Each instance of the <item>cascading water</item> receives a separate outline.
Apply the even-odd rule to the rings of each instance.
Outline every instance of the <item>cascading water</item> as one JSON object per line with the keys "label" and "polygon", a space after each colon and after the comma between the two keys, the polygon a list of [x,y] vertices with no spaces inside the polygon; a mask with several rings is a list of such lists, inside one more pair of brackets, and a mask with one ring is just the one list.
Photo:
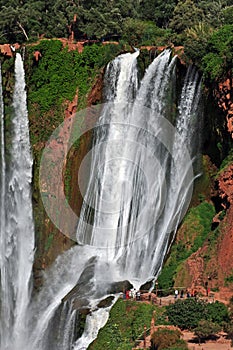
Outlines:
{"label": "cascading water", "polygon": [[[17,94],[17,73],[14,99],[15,117],[14,125],[18,132],[13,138],[11,168],[6,196],[8,205],[4,235],[1,224],[1,239],[7,249],[1,251],[1,256],[8,256],[9,263],[2,258],[1,263],[2,277],[5,272],[13,277],[15,287],[9,278],[0,286],[5,299],[1,311],[1,321],[6,314],[7,324],[1,323],[1,349],[6,350],[24,349],[29,350],[81,350],[87,348],[107,320],[109,310],[116,300],[113,290],[120,291],[121,287],[115,285],[127,279],[137,288],[148,280],[155,279],[159,272],[178,225],[186,210],[191,195],[192,179],[192,162],[188,154],[195,155],[193,136],[196,123],[200,92],[199,77],[190,67],[184,82],[177,113],[176,127],[180,134],[174,132],[174,128],[166,120],[174,120],[169,114],[175,102],[172,91],[175,80],[176,57],[172,58],[169,50],[165,50],[148,68],[139,86],[137,67],[137,58],[140,51],[121,55],[108,65],[105,76],[105,92],[106,102],[95,131],[92,155],[91,172],[77,230],[77,240],[80,244],[59,256],[53,266],[46,272],[44,285],[40,293],[35,296],[28,309],[30,292],[29,284],[34,244],[29,185],[31,178],[31,162],[26,118],[20,121],[20,115],[25,115],[25,102]],[[88,312],[84,332],[77,340],[77,325],[83,312]],[[22,231],[28,235],[27,240],[16,239],[16,231],[20,237],[22,222],[27,222],[27,228]],[[2,143],[2,185],[4,181],[4,144]],[[7,330],[7,325],[13,325],[13,345]],[[22,285],[19,278],[23,264],[26,272]],[[99,308],[99,302],[109,297],[105,308]],[[23,193],[27,207],[26,213],[21,202]],[[16,113],[23,105],[24,109],[21,113]],[[21,80],[21,87],[24,92],[24,82]],[[23,328],[27,329],[22,340]],[[20,60],[16,57],[16,67]],[[18,106],[15,101],[21,101]],[[25,326],[27,320],[31,321]]]}
{"label": "cascading water", "polygon": [[[106,322],[106,312],[98,308],[99,301],[111,293],[111,285],[117,281],[128,280],[137,288],[146,281],[157,276],[168,248],[173,238],[178,225],[184,214],[191,195],[192,177],[192,162],[189,156],[190,147],[186,149],[181,135],[174,133],[174,129],[165,119],[174,101],[171,91],[174,86],[176,58],[171,58],[170,50],[165,50],[148,68],[141,83],[138,88],[137,59],[139,52],[121,55],[107,66],[105,78],[105,95],[107,103],[104,107],[95,131],[92,155],[91,174],[84,200],[77,229],[77,239],[80,245],[59,257],[53,269],[49,274],[44,288],[34,305],[32,313],[40,315],[32,332],[33,347],[45,350],[51,345],[48,328],[51,332],[57,314],[61,314],[64,306],[57,301],[65,292],[65,286],[75,287],[67,300],[75,299],[76,309],[88,308],[92,312],[87,318],[84,332],[74,345],[75,350],[87,349],[88,345],[95,337],[99,328]],[[198,83],[189,71],[182,91],[189,91],[187,84],[193,84],[192,92],[185,97],[187,104],[194,107],[192,100],[199,100],[195,96]],[[190,107],[187,111],[185,118],[195,120],[196,108]],[[66,314],[68,322],[75,318],[71,307],[71,313]],[[178,110],[182,110],[185,98],[181,97]],[[57,342],[51,349],[62,348],[61,342]],[[182,112],[177,117],[177,125],[181,124]],[[188,133],[189,123],[180,129],[185,129],[184,135]],[[66,349],[72,349],[72,342]],[[62,273],[62,279],[56,272]]]}
{"label": "cascading water", "polygon": [[6,288],[7,278],[7,274],[5,262],[6,247],[5,232],[5,196],[6,174],[5,149],[4,114],[3,92],[2,89],[2,74],[0,70],[0,103],[1,125],[1,197],[0,208],[1,212],[0,231],[0,257],[1,279],[1,308],[0,323],[1,335],[0,339],[1,347],[2,348],[4,342],[6,345],[6,342],[2,340],[2,334],[4,333],[6,338],[9,339],[9,335],[7,325],[9,324],[10,314],[10,310],[8,307],[9,303],[8,300],[8,296]]}
{"label": "cascading water", "polygon": [[26,331],[28,327],[27,322],[27,309],[30,299],[30,284],[34,254],[34,228],[32,212],[31,190],[32,168],[32,158],[30,150],[28,119],[23,61],[20,54],[16,54],[15,67],[15,84],[13,96],[12,139],[10,155],[10,160],[7,175],[7,181],[5,174],[5,156],[4,151],[5,147],[4,138],[4,124],[2,116],[2,130],[1,135],[2,139],[1,146],[2,158],[1,186],[3,190],[1,193],[1,327],[0,331],[1,335],[1,350],[11,350],[22,349]]}

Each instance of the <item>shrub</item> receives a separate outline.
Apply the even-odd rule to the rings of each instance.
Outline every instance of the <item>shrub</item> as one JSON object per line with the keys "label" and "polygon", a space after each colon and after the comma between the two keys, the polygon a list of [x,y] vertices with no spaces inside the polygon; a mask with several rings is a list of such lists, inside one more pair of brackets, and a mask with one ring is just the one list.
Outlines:
{"label": "shrub", "polygon": [[170,350],[178,348],[181,350],[185,350],[188,349],[186,344],[181,338],[180,340],[181,335],[181,332],[177,330],[173,330],[166,328],[161,328],[152,334],[151,341],[151,350],[163,350],[165,349]]}
{"label": "shrub", "polygon": [[191,299],[179,300],[173,304],[169,305],[166,312],[170,322],[174,325],[178,326],[182,329],[194,329],[199,326],[200,321],[206,321],[214,323],[220,326],[229,321],[229,317],[227,308],[224,304],[219,302],[211,303],[206,303],[201,300],[197,301],[192,298]]}
{"label": "shrub", "polygon": [[214,303],[209,303],[206,305],[207,309],[207,316],[208,320],[214,323],[221,325],[224,323],[222,322],[228,322],[229,320],[229,315],[227,307],[222,303],[217,301]]}
{"label": "shrub", "polygon": [[206,309],[205,305],[206,304],[201,301],[196,301],[195,299],[191,298],[190,299],[180,300],[176,301],[175,303],[168,306],[167,309],[167,315],[171,323],[181,328],[182,329],[193,329],[198,326],[198,324],[205,316]]}

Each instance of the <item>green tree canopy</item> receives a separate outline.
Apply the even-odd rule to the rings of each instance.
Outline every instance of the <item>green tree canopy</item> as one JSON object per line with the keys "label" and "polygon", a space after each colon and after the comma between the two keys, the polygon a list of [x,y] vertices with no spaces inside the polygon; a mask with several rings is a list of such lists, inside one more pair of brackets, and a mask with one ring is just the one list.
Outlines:
{"label": "green tree canopy", "polygon": [[175,32],[179,34],[183,32],[185,29],[190,28],[204,19],[204,14],[202,10],[196,6],[194,2],[191,0],[180,0],[174,10],[173,15],[173,16],[169,25],[171,29]]}
{"label": "green tree canopy", "polygon": [[217,302],[210,304],[206,303],[201,300],[197,301],[193,298],[189,298],[191,299],[179,300],[172,304],[167,307],[167,313],[169,320],[172,324],[177,326],[183,329],[194,329],[199,326],[200,321],[204,320],[215,323],[221,325],[225,322],[229,321],[228,311],[224,304]]}
{"label": "green tree canopy", "polygon": [[208,41],[206,51],[206,53],[202,59],[202,68],[204,72],[205,76],[213,80],[225,75],[232,69],[233,63],[233,25],[226,25],[221,27],[218,31],[214,32]]}
{"label": "green tree canopy", "polygon": [[194,330],[195,335],[199,338],[199,342],[202,340],[210,338],[212,336],[217,335],[215,334],[221,331],[221,327],[217,324],[210,321],[205,320],[201,320],[198,324],[198,325]]}
{"label": "green tree canopy", "polygon": [[139,7],[138,8],[138,13],[140,17],[141,20],[146,20],[153,21],[157,24],[156,25],[163,28],[167,28],[169,21],[172,16],[175,7],[177,2],[176,0],[169,0],[165,1],[161,0],[142,0]]}

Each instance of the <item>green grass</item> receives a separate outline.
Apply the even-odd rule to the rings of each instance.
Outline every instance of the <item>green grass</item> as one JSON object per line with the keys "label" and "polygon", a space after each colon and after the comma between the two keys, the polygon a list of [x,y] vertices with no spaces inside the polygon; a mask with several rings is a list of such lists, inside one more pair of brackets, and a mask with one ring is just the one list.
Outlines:
{"label": "green grass", "polygon": [[143,335],[145,325],[147,329],[149,329],[154,309],[156,311],[156,316],[157,322],[163,322],[165,321],[162,316],[164,309],[163,308],[159,308],[153,305],[140,302],[129,301],[120,299],[116,303],[111,310],[109,319],[107,323],[100,331],[96,340],[89,346],[88,350],[131,350],[135,343],[138,338]]}
{"label": "green grass", "polygon": [[173,287],[176,274],[181,268],[182,263],[193,253],[197,251],[203,244],[207,237],[211,229],[211,225],[214,214],[215,216],[215,211],[214,206],[210,203],[204,201],[195,207],[190,209],[184,220],[179,233],[180,239],[174,243],[171,249],[170,255],[164,266],[160,275],[158,279],[159,287],[161,289],[167,290],[167,293]]}
{"label": "green grass", "polygon": [[48,237],[45,245],[45,251],[48,251],[52,244],[54,238],[54,234],[55,233],[51,232]]}

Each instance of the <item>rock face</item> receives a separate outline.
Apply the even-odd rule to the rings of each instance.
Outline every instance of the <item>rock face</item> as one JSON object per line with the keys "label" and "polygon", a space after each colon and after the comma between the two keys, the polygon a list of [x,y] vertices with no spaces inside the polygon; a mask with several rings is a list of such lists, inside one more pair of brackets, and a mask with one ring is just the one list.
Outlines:
{"label": "rock face", "polygon": [[223,206],[226,211],[226,215],[223,221],[222,226],[222,233],[221,240],[219,240],[218,249],[218,253],[219,275],[226,274],[229,276],[233,273],[233,261],[232,257],[233,247],[233,163],[231,163],[220,175],[218,179],[219,195],[222,200]]}
{"label": "rock face", "polygon": [[231,72],[229,72],[229,77],[227,77],[225,81],[218,84],[218,87],[215,89],[214,94],[216,99],[217,99],[219,107],[223,110],[226,115],[227,127],[228,130],[232,137],[233,139],[233,80],[231,76]]}
{"label": "rock face", "polygon": [[[45,214],[44,220],[43,231],[37,244],[36,258],[34,264],[34,286],[36,291],[41,286],[43,278],[43,270],[53,263],[57,256],[75,244],[74,242],[60,232],[53,224]],[[69,177],[65,191],[67,197],[69,197],[69,203],[74,212],[79,215],[83,200],[81,192],[79,191],[78,174],[81,182],[86,182],[87,175],[89,170],[84,167],[79,171],[83,159],[90,149],[92,140],[92,133],[91,131],[84,134],[79,141],[79,147],[74,149],[72,147],[65,162],[69,169]],[[87,97],[87,105],[95,104],[101,100],[102,96],[103,71],[96,79],[90,92]],[[66,120],[69,121],[71,116],[75,114],[78,108],[79,100],[77,91],[74,98],[71,102],[66,101],[64,104],[64,115]],[[57,152],[62,152],[63,148],[67,146],[62,142],[64,135],[58,135],[60,136],[57,140],[53,140],[54,144],[51,146],[56,148]],[[90,113],[85,120],[86,125],[84,127],[89,128],[94,122]],[[67,122],[67,129],[73,126]],[[52,240],[52,244],[48,244],[50,238]],[[59,190],[64,192],[64,187]]]}
{"label": "rock face", "polygon": [[229,205],[233,205],[233,163],[232,163],[228,165],[220,175],[218,179],[219,194],[222,200],[225,204],[223,205],[226,207]]}
{"label": "rock face", "polygon": [[222,170],[215,183],[215,188],[214,195],[218,194],[219,202],[219,212],[215,217],[213,221],[218,224],[214,226],[214,230],[210,232],[203,246],[198,251],[194,253],[187,259],[183,265],[183,271],[178,273],[177,277],[177,281],[181,281],[181,273],[183,277],[182,282],[186,284],[186,286],[192,289],[195,289],[205,295],[205,285],[207,282],[210,289],[218,290],[218,298],[223,301],[229,299],[233,294],[233,261],[232,257],[233,247],[233,162],[228,164],[224,170]]}
{"label": "rock face", "polygon": [[17,43],[12,45],[10,44],[6,44],[0,45],[0,50],[1,54],[3,54],[5,56],[9,57],[13,57],[15,50],[18,50],[20,47],[21,46]]}

